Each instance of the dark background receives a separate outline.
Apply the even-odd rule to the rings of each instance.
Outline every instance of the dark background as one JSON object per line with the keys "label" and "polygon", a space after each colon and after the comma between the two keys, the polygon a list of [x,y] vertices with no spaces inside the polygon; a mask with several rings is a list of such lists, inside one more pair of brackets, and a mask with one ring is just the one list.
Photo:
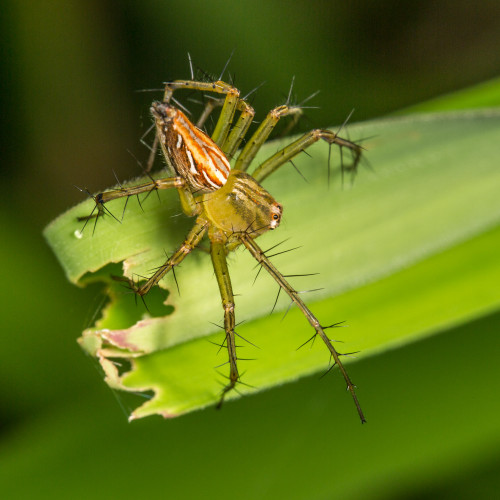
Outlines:
{"label": "dark background", "polygon": [[[338,403],[314,377],[227,405],[222,415],[209,409],[170,422],[155,418],[128,424],[118,402],[74,341],[94,310],[99,288],[80,290],[68,283],[40,233],[50,220],[83,197],[72,185],[86,186],[93,192],[115,183],[113,169],[122,180],[141,173],[132,154],[143,161],[148,153],[139,140],[150,124],[148,105],[162,93],[136,91],[159,88],[165,80],[189,77],[188,51],[196,67],[217,77],[233,50],[229,71],[243,94],[265,81],[252,102],[259,116],[285,100],[293,76],[299,101],[320,89],[301,127],[338,125],[355,107],[354,121],[386,115],[430,98],[498,76],[500,64],[500,4],[493,0],[475,4],[464,0],[404,1],[267,1],[68,1],[36,2],[7,0],[2,3],[1,33],[0,100],[2,115],[2,310],[0,385],[1,488],[18,497],[134,497],[144,493],[164,497],[309,498],[418,498],[422,496],[485,497],[496,482],[499,435],[468,433],[466,422],[451,439],[446,424],[461,408],[447,406],[445,395],[423,421],[418,409],[436,403],[434,377],[441,377],[439,392],[454,385],[454,372],[468,364],[466,341],[472,330],[481,347],[481,334],[499,326],[496,315],[419,343],[353,365],[355,377],[385,390],[367,401],[375,421],[361,429],[353,417],[349,401]],[[423,355],[428,365],[421,373],[405,374],[405,367]],[[445,365],[451,349],[464,366]],[[439,436],[447,436],[447,445],[440,446]],[[336,446],[338,436],[349,437]],[[471,389],[479,382],[471,377]]]}

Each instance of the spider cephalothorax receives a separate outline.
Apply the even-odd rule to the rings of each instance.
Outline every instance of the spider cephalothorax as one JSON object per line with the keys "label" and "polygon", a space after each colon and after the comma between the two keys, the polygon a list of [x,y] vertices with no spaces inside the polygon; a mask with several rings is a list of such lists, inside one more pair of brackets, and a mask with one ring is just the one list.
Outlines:
{"label": "spider cephalothorax", "polygon": [[[254,240],[260,235],[279,226],[283,208],[260,184],[264,179],[305,149],[320,139],[352,152],[352,164],[342,167],[355,171],[361,156],[361,147],[329,130],[318,129],[312,130],[282,149],[258,166],[251,175],[246,172],[257,152],[267,139],[280,118],[289,115],[297,118],[301,112],[300,106],[283,105],[271,110],[237,155],[237,151],[254,117],[254,110],[240,95],[239,90],[222,81],[202,82],[191,80],[179,80],[166,84],[163,102],[154,102],[151,109],[156,125],[155,149],[160,143],[164,157],[174,176],[151,181],[137,186],[122,188],[101,193],[94,197],[96,204],[95,213],[80,219],[102,216],[105,212],[104,204],[114,199],[167,188],[177,188],[185,215],[196,217],[195,224],[181,245],[144,284],[129,283],[136,293],[143,296],[190,253],[207,234],[210,244],[210,253],[221,296],[224,313],[225,344],[229,355],[229,383],[224,387],[219,403],[220,407],[226,394],[233,389],[239,381],[235,335],[235,303],[226,258],[227,254],[242,244],[257,261],[275,280],[301,310],[319,337],[323,340],[334,362],[340,369],[356,405],[361,421],[365,420],[356,396],[353,384],[340,360],[340,356],[325,333],[325,329],[301,299],[299,294],[276,268]],[[194,125],[181,110],[171,104],[173,92],[178,89],[188,89],[219,94],[224,98],[209,100],[199,120]],[[201,128],[216,105],[223,107],[211,138]],[[233,126],[233,120],[238,111],[239,115]]]}

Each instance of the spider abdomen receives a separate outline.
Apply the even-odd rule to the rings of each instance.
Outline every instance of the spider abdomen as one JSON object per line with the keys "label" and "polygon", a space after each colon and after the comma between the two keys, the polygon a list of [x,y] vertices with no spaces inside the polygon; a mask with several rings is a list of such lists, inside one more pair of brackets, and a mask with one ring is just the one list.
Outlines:
{"label": "spider abdomen", "polygon": [[155,118],[157,128],[164,155],[169,165],[177,174],[185,179],[193,190],[202,193],[214,191],[220,188],[226,183],[230,170],[230,164],[224,153],[210,137],[191,123],[184,113],[166,103],[154,102],[151,109],[152,113]]}

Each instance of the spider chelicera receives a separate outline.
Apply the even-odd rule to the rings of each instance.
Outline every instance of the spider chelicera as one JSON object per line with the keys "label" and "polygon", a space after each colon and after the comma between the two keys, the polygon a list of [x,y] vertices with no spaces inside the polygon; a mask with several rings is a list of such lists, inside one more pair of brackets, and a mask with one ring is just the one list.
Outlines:
{"label": "spider chelicera", "polygon": [[[355,171],[361,157],[362,148],[358,144],[342,138],[332,131],[319,129],[312,130],[279,151],[255,168],[252,174],[246,173],[255,156],[281,118],[290,115],[296,120],[301,113],[301,107],[287,104],[272,109],[238,153],[238,149],[254,117],[254,110],[235,87],[222,81],[206,82],[191,80],[176,80],[166,84],[163,102],[153,102],[151,110],[157,128],[153,152],[160,143],[164,158],[174,175],[131,187],[123,187],[98,194],[94,198],[96,205],[92,214],[79,220],[87,220],[106,214],[105,203],[115,199],[163,189],[175,188],[178,192],[183,212],[188,216],[196,217],[194,225],[182,244],[144,284],[128,281],[133,290],[142,297],[189,254],[201,241],[206,234],[210,242],[210,253],[221,296],[224,315],[225,344],[229,359],[229,381],[222,391],[218,406],[222,404],[227,393],[234,389],[240,378],[235,337],[235,304],[226,255],[242,244],[300,309],[315,331],[313,338],[319,336],[327,347],[335,365],[339,367],[356,406],[361,422],[365,420],[352,383],[340,359],[341,354],[335,349],[321,324],[300,297],[298,293],[272,263],[255,241],[258,236],[279,226],[283,207],[259,184],[280,167],[320,139],[341,149],[346,148],[352,153],[352,164],[341,166]],[[195,126],[179,108],[174,105],[173,92],[179,89],[188,89],[219,94],[218,98],[209,100]],[[221,111],[211,138],[200,129],[216,106],[222,106]],[[235,114],[239,115],[233,127]]]}

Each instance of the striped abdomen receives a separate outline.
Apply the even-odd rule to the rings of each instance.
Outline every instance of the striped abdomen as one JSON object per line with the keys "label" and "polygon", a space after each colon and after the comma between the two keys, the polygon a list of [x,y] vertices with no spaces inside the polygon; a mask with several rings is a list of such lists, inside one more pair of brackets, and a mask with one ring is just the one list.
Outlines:
{"label": "striped abdomen", "polygon": [[203,132],[192,124],[183,112],[165,103],[159,102],[154,102],[151,109],[156,121],[156,126],[163,152],[167,161],[177,174],[185,179],[194,191],[203,193],[217,190],[226,183],[230,170],[229,161],[219,147]]}

